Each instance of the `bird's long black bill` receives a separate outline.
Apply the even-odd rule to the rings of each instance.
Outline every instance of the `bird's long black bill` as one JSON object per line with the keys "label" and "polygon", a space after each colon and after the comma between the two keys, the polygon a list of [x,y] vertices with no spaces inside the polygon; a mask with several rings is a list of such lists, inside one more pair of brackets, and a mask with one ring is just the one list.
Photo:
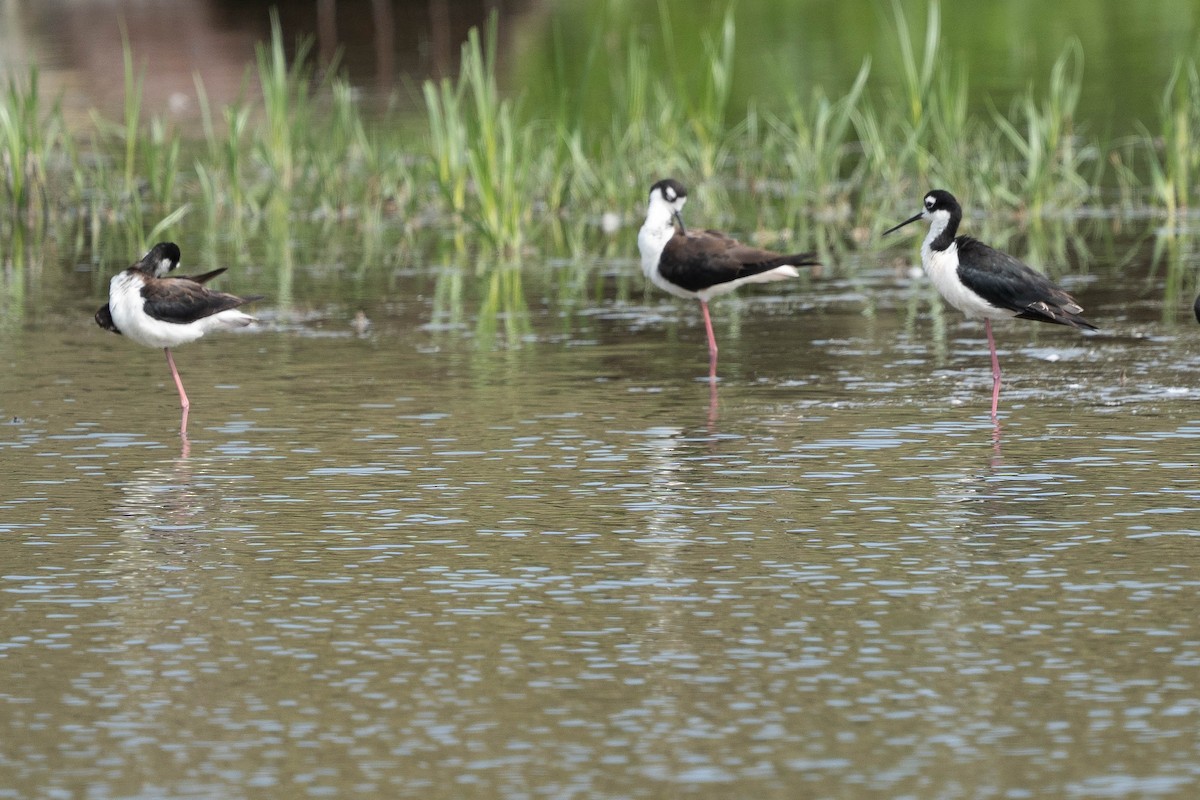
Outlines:
{"label": "bird's long black bill", "polygon": [[923,213],[918,213],[912,217],[885,231],[884,231],[882,235],[887,235],[909,224],[917,221],[923,219]]}
{"label": "bird's long black bill", "polygon": [[672,212],[674,218],[679,225],[680,233],[686,234],[686,228],[682,219],[680,212],[676,210]]}

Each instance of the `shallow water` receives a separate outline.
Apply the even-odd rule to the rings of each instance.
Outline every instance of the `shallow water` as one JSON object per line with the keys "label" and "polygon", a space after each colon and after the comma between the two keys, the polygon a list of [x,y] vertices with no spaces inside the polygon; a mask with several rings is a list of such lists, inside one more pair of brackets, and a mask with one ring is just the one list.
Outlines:
{"label": "shallow water", "polygon": [[[982,328],[938,311],[927,286],[881,272],[774,287],[714,303],[723,379],[711,396],[698,309],[642,289],[634,261],[596,264],[600,297],[571,303],[528,274],[519,347],[480,347],[473,311],[449,321],[434,313],[432,268],[363,291],[377,303],[332,302],[319,314],[284,313],[265,302],[259,331],[205,340],[176,353],[193,404],[188,442],[178,438],[176,397],[162,356],[96,329],[86,310],[52,313],[34,286],[26,319],[0,328],[0,467],[7,480],[0,502],[2,797],[394,796],[399,797],[1188,797],[1200,787],[1200,636],[1193,611],[1200,579],[1200,329],[1158,323],[1155,278],[1126,275],[1141,303],[1103,274],[1084,287],[1100,335],[1014,322],[997,328],[1006,383],[999,429],[987,419],[990,383]],[[373,322],[361,337],[348,324],[360,307]]]}

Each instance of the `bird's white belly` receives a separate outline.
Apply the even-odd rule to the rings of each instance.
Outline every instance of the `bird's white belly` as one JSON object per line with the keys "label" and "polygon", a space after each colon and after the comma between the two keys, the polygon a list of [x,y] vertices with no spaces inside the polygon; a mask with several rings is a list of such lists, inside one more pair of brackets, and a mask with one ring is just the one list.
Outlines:
{"label": "bird's white belly", "polygon": [[994,306],[969,289],[958,279],[958,267],[957,243],[953,243],[946,251],[934,251],[927,243],[922,248],[922,261],[926,273],[943,298],[968,318],[979,319],[1009,319],[1015,316],[1014,312]]}
{"label": "bird's white belly", "polygon": [[782,280],[799,277],[799,272],[795,267],[786,265],[763,272],[717,284],[695,293],[697,297],[706,301],[714,297],[729,293],[745,283],[762,283]]}

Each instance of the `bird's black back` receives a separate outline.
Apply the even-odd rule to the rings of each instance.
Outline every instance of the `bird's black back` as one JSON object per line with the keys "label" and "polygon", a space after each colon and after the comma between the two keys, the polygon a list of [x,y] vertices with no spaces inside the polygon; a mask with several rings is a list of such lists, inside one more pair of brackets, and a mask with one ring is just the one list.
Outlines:
{"label": "bird's black back", "polygon": [[696,292],[783,266],[804,267],[818,264],[815,253],[783,254],[745,245],[737,240],[716,231],[698,231],[685,234],[677,232],[664,249],[660,263],[660,272],[666,280],[686,291]]}

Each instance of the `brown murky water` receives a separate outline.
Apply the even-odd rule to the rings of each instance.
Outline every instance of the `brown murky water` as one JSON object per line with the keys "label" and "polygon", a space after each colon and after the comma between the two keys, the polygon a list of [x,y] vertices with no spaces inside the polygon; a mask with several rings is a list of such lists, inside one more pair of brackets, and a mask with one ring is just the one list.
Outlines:
{"label": "brown murky water", "polygon": [[[635,262],[625,259],[584,268],[602,296],[568,302],[546,281],[526,275],[520,347],[479,347],[469,303],[455,324],[435,315],[430,269],[358,291],[379,300],[330,302],[319,317],[286,317],[266,302],[260,331],[206,340],[177,351],[193,405],[188,446],[177,438],[175,396],[162,356],[105,333],[90,323],[91,299],[62,314],[33,286],[25,318],[0,329],[1,606],[0,797],[1069,797],[1189,797],[1200,788],[1200,632],[1194,619],[1200,571],[1200,329],[1162,323],[1151,299],[1136,304],[1103,273],[1081,289],[1104,332],[1095,336],[1021,323],[998,328],[1006,384],[999,430],[986,418],[990,380],[981,328],[930,312],[928,287],[880,273],[761,291],[714,304],[724,377],[712,404],[698,309],[642,290]],[[348,322],[361,307],[374,324],[359,337]],[[321,304],[320,289],[300,287],[297,303]]]}

